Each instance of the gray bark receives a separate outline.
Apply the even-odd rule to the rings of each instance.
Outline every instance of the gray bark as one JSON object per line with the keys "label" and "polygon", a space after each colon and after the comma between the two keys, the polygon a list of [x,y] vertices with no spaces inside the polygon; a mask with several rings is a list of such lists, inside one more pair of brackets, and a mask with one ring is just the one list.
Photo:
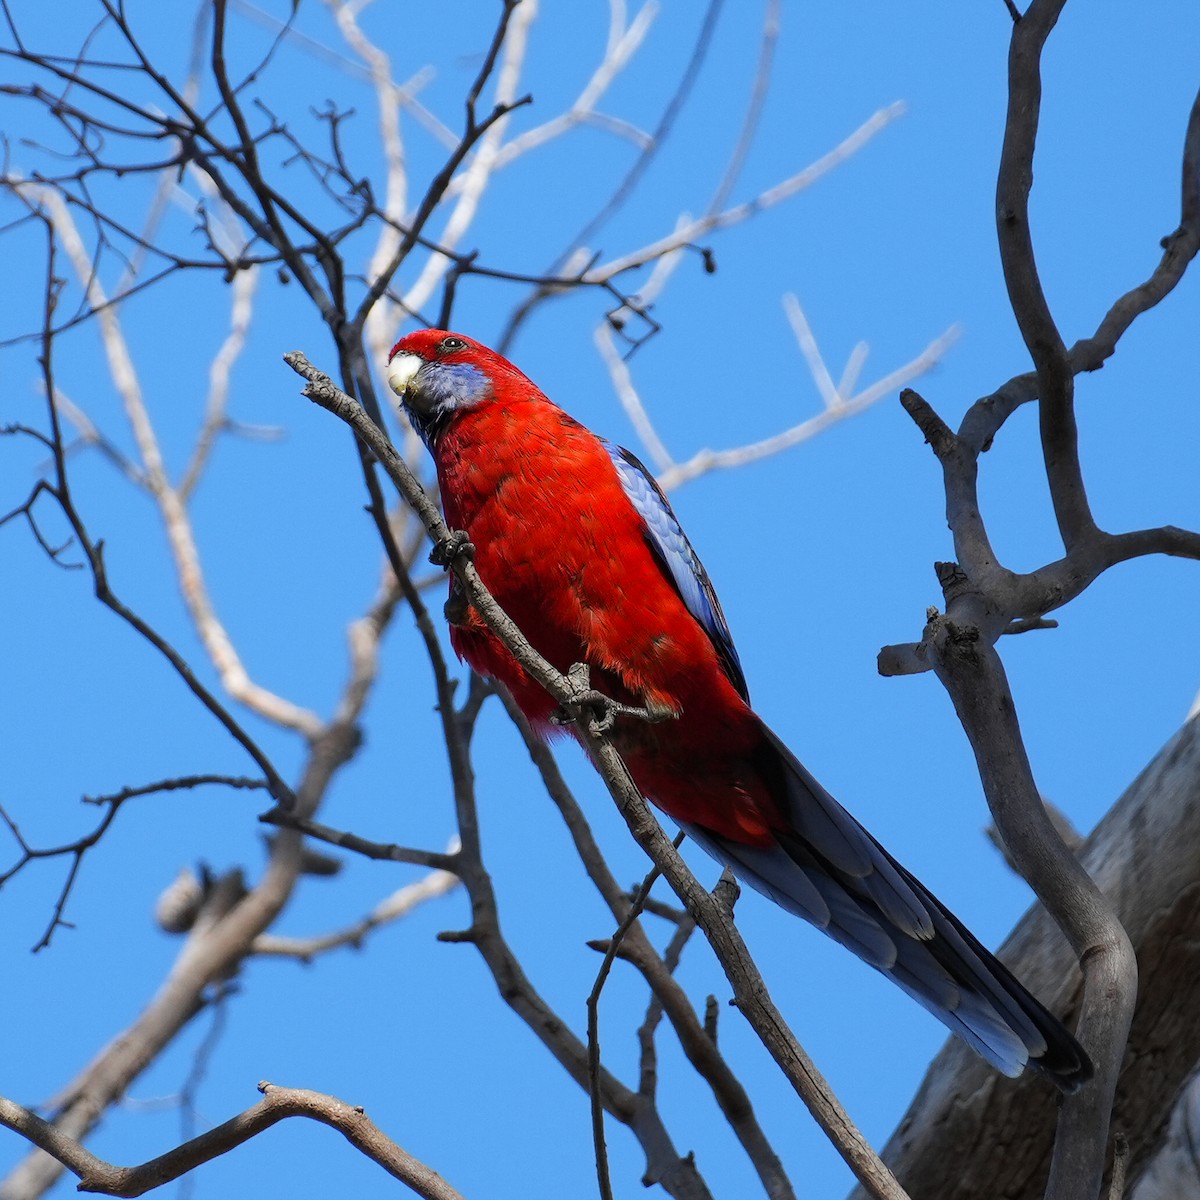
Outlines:
{"label": "gray bark", "polygon": [[[1116,1098],[1111,1130],[1129,1139],[1128,1177],[1132,1195],[1168,1136],[1172,1107],[1200,1058],[1200,827],[1200,721],[1192,720],[1168,742],[1100,823],[1079,852],[1084,866],[1114,903],[1137,952],[1142,977],[1137,1006]],[[1030,1200],[1043,1194],[1053,1141],[1055,1096],[1045,1083],[1029,1075],[1016,1082],[1000,1077],[957,1042],[943,1047],[882,1156],[910,1194],[928,1200],[976,1200],[980,1196]],[[1081,978],[1065,940],[1039,904],[1028,912],[998,954],[1051,1010],[1073,1021],[1079,1003]],[[866,1200],[859,1189],[852,1200]]]}

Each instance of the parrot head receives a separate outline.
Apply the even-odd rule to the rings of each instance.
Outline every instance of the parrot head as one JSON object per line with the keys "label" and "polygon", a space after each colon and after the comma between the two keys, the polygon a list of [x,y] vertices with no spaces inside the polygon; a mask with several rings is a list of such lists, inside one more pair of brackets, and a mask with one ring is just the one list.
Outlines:
{"label": "parrot head", "polygon": [[390,351],[386,375],[389,386],[397,396],[417,431],[431,448],[440,434],[455,416],[494,400],[498,384],[508,396],[514,384],[520,393],[537,395],[536,389],[510,362],[481,344],[465,336],[437,329],[425,329],[406,335]]}

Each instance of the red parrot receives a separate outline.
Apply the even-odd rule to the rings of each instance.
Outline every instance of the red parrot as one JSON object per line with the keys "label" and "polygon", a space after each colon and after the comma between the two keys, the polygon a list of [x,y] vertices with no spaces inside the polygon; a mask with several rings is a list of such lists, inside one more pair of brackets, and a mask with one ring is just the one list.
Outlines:
{"label": "red parrot", "polygon": [[[390,353],[387,380],[434,457],[446,523],[469,536],[479,577],[536,649],[561,672],[586,662],[593,687],[620,704],[644,708],[661,721],[618,715],[610,736],[640,791],[715,859],[789,912],[803,917],[893,980],[997,1069],[1012,1077],[1031,1065],[1068,1092],[1090,1078],[1092,1065],[1074,1038],[952,914],[835,801],[754,712],[731,635],[710,580],[658,485],[634,455],[590,432],[553,403],[512,364],[476,340],[432,328],[404,336]],[[503,684],[539,733],[549,733],[558,706],[468,605],[451,572],[451,639],[456,653],[477,671]]]}

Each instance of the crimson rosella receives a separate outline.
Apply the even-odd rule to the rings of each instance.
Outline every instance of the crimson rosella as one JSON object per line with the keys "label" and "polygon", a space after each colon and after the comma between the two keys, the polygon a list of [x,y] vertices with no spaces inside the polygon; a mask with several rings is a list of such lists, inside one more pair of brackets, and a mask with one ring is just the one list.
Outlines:
{"label": "crimson rosella", "polygon": [[[714,858],[786,910],[809,921],[891,979],[1007,1076],[1034,1066],[1067,1091],[1089,1078],[1092,1064],[1071,1035],[951,913],[834,800],[754,712],[729,629],[707,574],[659,487],[635,456],[587,430],[551,401],[509,361],[470,338],[437,329],[404,336],[389,354],[388,382],[434,456],[447,525],[468,535],[481,580],[538,651],[564,674],[575,662],[589,665],[592,686],[619,704],[645,709],[659,721],[618,716],[610,735],[639,790]],[[468,606],[451,572],[451,639],[456,653],[479,672],[503,684],[539,733],[550,731],[557,704]]]}

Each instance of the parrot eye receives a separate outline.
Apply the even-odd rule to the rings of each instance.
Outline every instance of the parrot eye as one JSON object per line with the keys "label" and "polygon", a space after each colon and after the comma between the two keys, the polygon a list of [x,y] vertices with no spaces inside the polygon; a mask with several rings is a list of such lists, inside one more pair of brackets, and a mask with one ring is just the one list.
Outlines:
{"label": "parrot eye", "polygon": [[462,350],[467,348],[467,344],[464,339],[454,336],[450,336],[443,339],[438,346],[438,354],[444,354]]}

